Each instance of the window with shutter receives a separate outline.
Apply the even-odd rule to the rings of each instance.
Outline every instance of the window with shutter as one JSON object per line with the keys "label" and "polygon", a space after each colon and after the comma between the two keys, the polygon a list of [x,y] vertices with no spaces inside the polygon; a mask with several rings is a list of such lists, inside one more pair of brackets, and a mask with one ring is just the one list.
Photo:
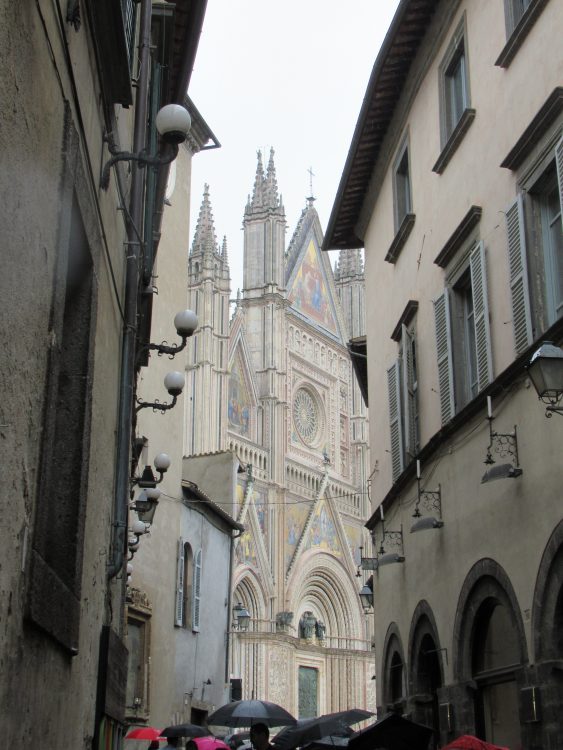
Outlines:
{"label": "window with shutter", "polygon": [[449,290],[445,289],[443,294],[434,302],[436,342],[437,348],[438,376],[438,382],[440,398],[441,420],[442,424],[447,423],[453,416],[455,412],[452,345],[450,319]]}
{"label": "window with shutter", "polygon": [[522,194],[520,194],[506,212],[507,236],[513,327],[516,354],[522,353],[532,342],[532,332],[526,251],[523,203]]}
{"label": "window with shutter", "polygon": [[[514,286],[513,297],[518,291],[527,300],[530,320],[530,340],[538,336],[563,316],[563,242],[562,219],[563,171],[563,138],[559,136],[550,149],[547,143],[543,157],[535,167],[533,163],[523,165],[530,177],[521,184],[522,191],[517,200],[516,207],[511,206],[507,213],[507,223],[509,228],[508,243],[512,287],[514,270]],[[535,280],[534,285],[520,290],[517,285],[518,279],[518,250],[522,261],[522,274],[524,284],[527,276]],[[515,314],[515,330],[520,336],[521,346],[525,349],[524,323]],[[526,275],[524,263],[529,268]],[[523,241],[524,235],[528,241]]]}
{"label": "window with shutter", "polygon": [[175,626],[182,627],[184,623],[184,542],[182,538],[179,538],[178,542],[177,565],[176,603],[175,610]]}
{"label": "window with shutter", "polygon": [[400,379],[400,362],[398,359],[387,372],[389,403],[390,435],[391,441],[392,473],[392,478],[394,482],[402,472],[404,467],[403,444],[401,404]]}
{"label": "window with shutter", "polygon": [[473,307],[474,338],[475,342],[476,358],[477,391],[480,392],[493,379],[490,327],[487,287],[486,263],[484,243],[481,241],[470,256],[471,288]]}
{"label": "window with shutter", "polygon": [[192,607],[192,630],[198,632],[200,629],[200,609],[201,587],[202,555],[202,551],[200,548],[195,556],[193,576]]}
{"label": "window with shutter", "polygon": [[401,355],[404,425],[403,430],[406,461],[409,462],[418,454],[419,446],[418,389],[417,358],[415,335],[403,324],[401,338]]}

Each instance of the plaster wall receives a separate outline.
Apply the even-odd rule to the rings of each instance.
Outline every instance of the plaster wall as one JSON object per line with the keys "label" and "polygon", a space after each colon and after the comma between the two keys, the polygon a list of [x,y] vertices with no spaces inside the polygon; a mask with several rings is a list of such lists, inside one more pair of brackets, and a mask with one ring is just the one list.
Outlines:
{"label": "plaster wall", "polygon": [[[100,92],[87,33],[69,33],[69,50],[73,68],[67,67],[55,3],[18,4],[4,1],[0,2],[0,45],[3,63],[0,73],[0,98],[3,103],[0,125],[0,213],[3,230],[3,272],[0,281],[2,367],[0,371],[0,438],[3,454],[1,474],[4,512],[0,558],[0,721],[7,744],[88,747],[94,732],[99,639],[102,624],[110,624],[120,632],[119,604],[122,581],[106,584],[113,491],[118,372],[120,359],[121,325],[117,296],[122,304],[124,218],[115,209],[115,193],[99,194],[97,179],[102,156],[103,117],[99,107]],[[61,175],[71,176],[94,267],[90,374],[92,410],[89,451],[78,652],[74,657],[25,619],[36,508],[48,502],[39,483],[49,352],[55,343],[51,312],[56,296],[56,266],[59,252],[61,225],[69,211],[61,195]],[[62,154],[66,101],[78,147],[73,158],[65,163]],[[122,113],[124,129],[129,127],[129,113]]]}
{"label": "plaster wall", "polygon": [[[514,388],[513,393],[497,405],[493,427],[500,432],[510,432],[517,424],[519,461],[524,475],[515,479],[506,479],[480,484],[487,467],[483,463],[489,441],[488,425],[484,415],[476,417],[423,468],[423,487],[433,489],[441,485],[444,528],[410,533],[417,494],[414,482],[402,493],[385,518],[387,530],[403,528],[405,563],[381,568],[374,576],[376,603],[376,652],[378,656],[378,674],[383,676],[383,646],[389,622],[397,623],[406,655],[413,612],[421,600],[426,600],[435,615],[440,647],[447,648],[448,660],[443,662],[445,683],[454,682],[455,648],[453,629],[460,591],[467,575],[475,563],[485,557],[496,561],[506,573],[513,587],[524,626],[529,661],[535,661],[531,623],[532,605],[540,561],[553,529],[560,520],[560,474],[553,468],[559,466],[563,426],[553,419],[547,423],[534,391],[523,378]],[[379,541],[381,530],[379,525],[376,534]]]}
{"label": "plaster wall", "polygon": [[[440,427],[433,301],[443,292],[446,273],[433,262],[472,204],[483,207],[483,215],[473,236],[484,241],[486,252],[494,376],[511,363],[514,351],[508,278],[507,238],[504,211],[515,200],[519,175],[499,166],[554,88],[563,81],[563,62],[561,55],[544,52],[560,49],[561,6],[549,1],[507,70],[494,64],[506,40],[503,4],[480,1],[460,3],[445,29],[442,16],[450,9],[442,2],[409,76],[417,82],[409,100],[400,102],[385,141],[364,211],[373,209],[365,237],[366,289],[396,290],[393,294],[366,294],[366,320],[376,322],[377,347],[368,345],[370,394],[387,394],[386,371],[397,357],[397,345],[390,337],[409,298],[419,301],[417,317],[420,423],[422,446]],[[431,171],[440,153],[439,67],[453,33],[466,14],[466,49],[469,71],[471,106],[476,109],[476,117],[441,175]],[[408,137],[413,210],[416,222],[395,264],[383,260],[395,235],[393,215],[393,162],[403,138]],[[388,417],[387,398],[370,398],[370,438],[372,466],[378,462],[374,478],[375,498],[384,496],[391,484],[389,442]]]}

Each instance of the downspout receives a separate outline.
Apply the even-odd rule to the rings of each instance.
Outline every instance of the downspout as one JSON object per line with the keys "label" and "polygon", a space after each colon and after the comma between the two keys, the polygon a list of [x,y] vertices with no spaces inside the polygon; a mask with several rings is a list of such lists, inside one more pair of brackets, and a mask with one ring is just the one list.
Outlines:
{"label": "downspout", "polygon": [[230,691],[230,673],[229,668],[231,649],[231,637],[232,639],[231,626],[232,598],[232,575],[234,564],[234,541],[240,537],[245,531],[239,531],[239,534],[231,535],[230,542],[229,577],[228,599],[227,608],[228,616],[226,646],[225,673],[225,682],[229,687]]}
{"label": "downspout", "polygon": [[[106,576],[111,579],[122,570],[125,559],[128,516],[129,482],[133,409],[133,399],[135,384],[135,358],[139,277],[141,253],[141,229],[143,213],[144,170],[140,169],[136,162],[131,162],[132,173],[129,209],[130,219],[127,226],[127,240],[125,286],[124,323],[119,391],[118,433],[117,438],[113,533],[111,555]],[[140,66],[135,109],[133,152],[138,153],[145,148],[149,81],[152,0],[141,0],[139,47]]]}

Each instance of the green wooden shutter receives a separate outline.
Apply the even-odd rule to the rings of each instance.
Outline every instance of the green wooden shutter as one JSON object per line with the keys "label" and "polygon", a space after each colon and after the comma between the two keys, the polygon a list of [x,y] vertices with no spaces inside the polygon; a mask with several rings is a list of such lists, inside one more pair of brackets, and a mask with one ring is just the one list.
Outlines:
{"label": "green wooden shutter", "polygon": [[523,204],[522,194],[519,194],[513,204],[507,209],[506,214],[510,283],[512,302],[512,315],[516,354],[522,353],[532,342],[532,333],[526,249]]}
{"label": "green wooden shutter", "polygon": [[402,344],[402,375],[404,418],[404,440],[406,459],[411,461],[418,452],[418,409],[415,376],[415,365],[414,361],[415,351],[415,342],[414,335],[409,332],[405,325],[403,325],[401,338]]}
{"label": "green wooden shutter", "polygon": [[475,339],[477,370],[478,390],[482,391],[493,378],[491,344],[487,287],[486,265],[484,244],[481,240],[470,256],[470,267],[474,314]]}
{"label": "green wooden shutter", "polygon": [[201,586],[202,554],[202,550],[200,548],[195,556],[193,585],[193,600],[192,598],[193,605],[192,628],[193,631],[200,631],[200,608]]}
{"label": "green wooden shutter", "polygon": [[184,542],[182,538],[179,538],[178,542],[177,563],[177,575],[176,596],[175,619],[175,626],[182,627],[184,623]]}
{"label": "green wooden shutter", "polygon": [[398,359],[387,372],[389,403],[390,435],[391,439],[392,475],[393,482],[402,472],[404,467],[401,407],[400,380],[400,363]]}
{"label": "green wooden shutter", "polygon": [[563,136],[558,142],[555,149],[557,172],[558,184],[560,203],[561,213],[562,229],[563,231]]}
{"label": "green wooden shutter", "polygon": [[442,425],[446,423],[453,417],[455,410],[452,348],[450,314],[449,293],[446,288],[443,294],[434,301],[435,323],[436,342],[437,348],[438,378]]}

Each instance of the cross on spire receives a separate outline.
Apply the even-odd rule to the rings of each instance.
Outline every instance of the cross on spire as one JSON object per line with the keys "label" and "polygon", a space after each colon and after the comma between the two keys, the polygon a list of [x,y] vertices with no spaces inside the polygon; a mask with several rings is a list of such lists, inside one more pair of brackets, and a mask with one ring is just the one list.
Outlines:
{"label": "cross on spire", "polygon": [[314,200],[313,185],[313,178],[315,175],[312,169],[311,165],[307,171],[309,175],[309,200]]}

